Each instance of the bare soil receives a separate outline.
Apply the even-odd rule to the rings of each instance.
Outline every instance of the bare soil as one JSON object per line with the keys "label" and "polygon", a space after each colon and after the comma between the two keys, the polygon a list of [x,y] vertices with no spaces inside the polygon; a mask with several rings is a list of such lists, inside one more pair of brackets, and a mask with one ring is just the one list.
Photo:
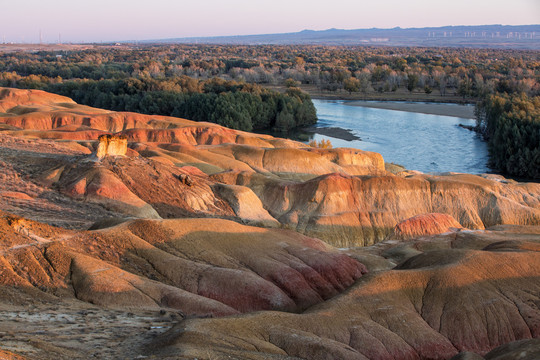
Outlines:
{"label": "bare soil", "polygon": [[30,359],[52,360],[81,358],[90,359],[134,359],[141,353],[141,347],[150,342],[157,336],[165,332],[182,318],[179,314],[172,312],[133,311],[131,312],[109,309],[77,301],[71,301],[53,304],[34,304],[23,307],[12,307],[0,304],[0,339],[1,349],[13,352]]}
{"label": "bare soil", "polygon": [[43,186],[37,180],[45,169],[50,169],[68,159],[76,158],[79,154],[71,148],[65,147],[60,143],[46,140],[18,138],[0,133],[0,209],[27,218],[70,229],[86,229],[95,222],[106,217],[114,217],[119,215],[104,209],[103,207],[84,202],[76,201],[52,188]]}

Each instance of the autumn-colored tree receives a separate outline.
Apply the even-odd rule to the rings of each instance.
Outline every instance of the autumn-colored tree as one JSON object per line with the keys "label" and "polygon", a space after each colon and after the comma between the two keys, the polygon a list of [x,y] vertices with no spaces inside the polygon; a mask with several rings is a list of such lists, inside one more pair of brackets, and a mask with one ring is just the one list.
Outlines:
{"label": "autumn-colored tree", "polygon": [[353,92],[358,92],[360,89],[361,84],[359,79],[355,78],[351,78],[353,77],[344,80],[344,89],[349,92],[350,95]]}

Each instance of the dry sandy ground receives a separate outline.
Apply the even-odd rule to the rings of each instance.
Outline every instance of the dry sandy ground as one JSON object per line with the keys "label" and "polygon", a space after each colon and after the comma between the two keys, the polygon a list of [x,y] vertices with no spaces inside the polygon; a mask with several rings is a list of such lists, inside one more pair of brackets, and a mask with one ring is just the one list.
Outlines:
{"label": "dry sandy ground", "polygon": [[31,359],[58,360],[79,358],[96,359],[132,359],[137,357],[141,352],[142,347],[183,319],[181,315],[173,312],[141,311],[129,312],[98,307],[76,301],[56,304],[37,304],[29,305],[25,308],[0,305],[0,342],[2,350],[10,351]]}
{"label": "dry sandy ground", "polygon": [[35,176],[45,169],[52,168],[57,161],[63,161],[67,158],[71,158],[85,154],[76,151],[63,144],[45,140],[33,139],[25,139],[14,137],[0,133],[0,209],[24,217],[67,228],[73,228],[86,229],[96,221],[108,216],[116,215],[98,206],[79,201],[74,201],[69,197],[53,189],[40,185],[36,182],[31,180],[31,176]]}
{"label": "dry sandy ground", "polygon": [[474,112],[474,107],[470,106],[454,104],[422,103],[410,102],[395,102],[373,101],[352,101],[346,103],[347,105],[365,107],[384,109],[390,110],[412,112],[437,115],[457,117],[471,119],[475,119]]}

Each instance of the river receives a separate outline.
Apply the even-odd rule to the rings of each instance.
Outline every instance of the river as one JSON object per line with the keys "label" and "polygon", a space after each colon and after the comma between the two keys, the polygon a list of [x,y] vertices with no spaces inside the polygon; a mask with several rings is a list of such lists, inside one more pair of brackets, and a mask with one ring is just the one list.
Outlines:
{"label": "river", "polygon": [[[349,141],[316,133],[313,138],[318,141],[325,139],[330,140],[334,147],[348,147],[381,153],[386,161],[402,165],[408,169],[426,172],[461,172],[475,174],[489,172],[487,165],[488,159],[488,152],[487,145],[475,132],[459,127],[459,124],[475,126],[475,120],[462,118],[382,109],[347,105],[347,101],[323,100],[313,100],[319,120],[316,126],[322,128],[335,128],[348,129],[361,139]],[[459,106],[450,104],[447,106]]]}

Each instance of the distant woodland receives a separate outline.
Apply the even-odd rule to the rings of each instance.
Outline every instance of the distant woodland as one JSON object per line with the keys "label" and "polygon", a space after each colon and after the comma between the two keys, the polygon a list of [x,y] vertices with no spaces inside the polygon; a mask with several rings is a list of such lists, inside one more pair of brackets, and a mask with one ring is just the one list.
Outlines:
{"label": "distant woodland", "polygon": [[208,121],[242,130],[271,129],[283,131],[316,123],[316,114],[310,96],[300,89],[312,89],[329,94],[354,94],[384,98],[396,93],[415,94],[417,99],[428,98],[432,101],[434,96],[441,101],[477,102],[478,131],[489,141],[493,168],[515,176],[540,178],[540,118],[538,112],[540,101],[540,62],[537,51],[516,50],[443,48],[293,46],[154,45],[139,46],[105,46],[83,51],[0,53],[0,86],[41,89],[71,97],[77,102],[106,109],[183,117],[199,121]]}

